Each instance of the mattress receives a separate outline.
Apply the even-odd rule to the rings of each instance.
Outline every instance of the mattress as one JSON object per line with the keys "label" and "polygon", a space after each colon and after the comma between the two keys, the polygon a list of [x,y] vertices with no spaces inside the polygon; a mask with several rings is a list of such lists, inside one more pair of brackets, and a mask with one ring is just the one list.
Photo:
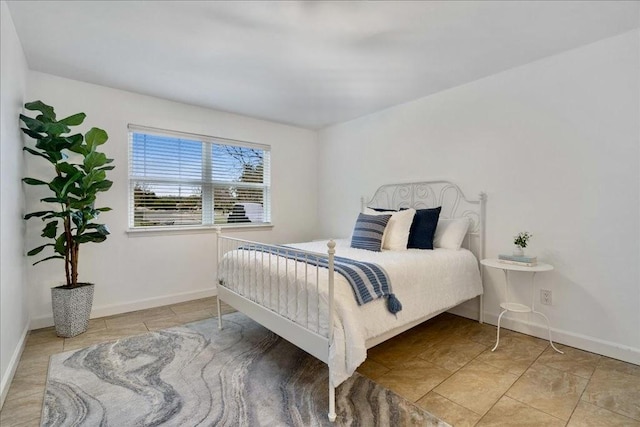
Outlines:
{"label": "mattress", "polygon": [[[351,248],[349,239],[336,240],[336,256],[376,263],[385,269],[390,280],[393,292],[402,304],[402,310],[395,315],[388,312],[384,298],[359,306],[346,279],[339,274],[335,274],[334,334],[329,359],[331,370],[331,381],[336,386],[351,376],[356,369],[366,358],[366,341],[407,324],[449,308],[482,294],[482,287],[477,258],[467,249],[454,250],[448,249],[392,251],[375,252]],[[248,250],[236,250],[225,254],[220,264],[219,277],[229,289],[302,325],[323,336],[327,335],[328,270],[309,267],[302,262]],[[326,240],[285,245],[296,248],[326,254]]]}

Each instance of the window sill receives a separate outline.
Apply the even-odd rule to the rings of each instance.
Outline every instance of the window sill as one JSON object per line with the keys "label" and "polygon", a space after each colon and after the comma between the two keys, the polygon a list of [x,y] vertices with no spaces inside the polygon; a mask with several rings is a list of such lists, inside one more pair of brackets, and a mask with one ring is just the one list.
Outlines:
{"label": "window sill", "polygon": [[273,229],[273,224],[270,223],[266,224],[241,225],[227,226],[209,226],[177,227],[150,227],[130,229],[126,230],[126,234],[130,237],[136,237],[162,235],[177,234],[190,234],[213,233],[220,229],[223,234],[230,232],[253,231],[264,231]]}

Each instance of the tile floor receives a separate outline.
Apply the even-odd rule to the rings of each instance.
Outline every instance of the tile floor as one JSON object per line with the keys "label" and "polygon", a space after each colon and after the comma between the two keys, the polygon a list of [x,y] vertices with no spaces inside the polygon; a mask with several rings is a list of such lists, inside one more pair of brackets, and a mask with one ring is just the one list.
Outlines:
{"label": "tile floor", "polygon": [[[558,346],[566,355],[555,353],[547,341],[510,331],[501,334],[500,347],[494,352],[490,351],[495,339],[495,327],[445,313],[370,350],[368,358],[358,371],[455,426],[640,426],[640,366],[627,363],[564,346]],[[215,315],[215,298],[206,298],[194,301],[91,320],[88,332],[77,337],[68,339],[58,338],[52,328],[31,331],[0,417],[0,426],[39,426],[49,356],[54,353],[76,349],[102,342],[204,319]],[[227,305],[224,312],[233,311]]]}

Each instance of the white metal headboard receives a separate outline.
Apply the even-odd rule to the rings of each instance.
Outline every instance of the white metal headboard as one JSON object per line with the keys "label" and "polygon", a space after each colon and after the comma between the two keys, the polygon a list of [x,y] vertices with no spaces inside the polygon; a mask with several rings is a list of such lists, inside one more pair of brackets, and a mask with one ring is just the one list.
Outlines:
{"label": "white metal headboard", "polygon": [[362,197],[362,210],[366,207],[371,207],[397,210],[404,208],[424,209],[442,206],[440,218],[457,218],[464,217],[469,218],[471,224],[465,242],[465,247],[472,251],[479,260],[484,259],[485,247],[485,218],[487,194],[481,191],[477,200],[468,200],[457,185],[449,181],[437,180],[411,183],[391,184],[383,185],[377,189],[373,197],[367,203]]}

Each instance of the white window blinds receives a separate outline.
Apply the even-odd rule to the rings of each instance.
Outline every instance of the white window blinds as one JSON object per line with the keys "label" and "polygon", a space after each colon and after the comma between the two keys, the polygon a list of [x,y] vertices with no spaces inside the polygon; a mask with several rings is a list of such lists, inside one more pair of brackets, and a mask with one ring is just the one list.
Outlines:
{"label": "white window blinds", "polygon": [[270,220],[270,146],[199,135],[129,125],[129,192],[130,197],[129,228],[199,226],[208,225],[269,224]]}

